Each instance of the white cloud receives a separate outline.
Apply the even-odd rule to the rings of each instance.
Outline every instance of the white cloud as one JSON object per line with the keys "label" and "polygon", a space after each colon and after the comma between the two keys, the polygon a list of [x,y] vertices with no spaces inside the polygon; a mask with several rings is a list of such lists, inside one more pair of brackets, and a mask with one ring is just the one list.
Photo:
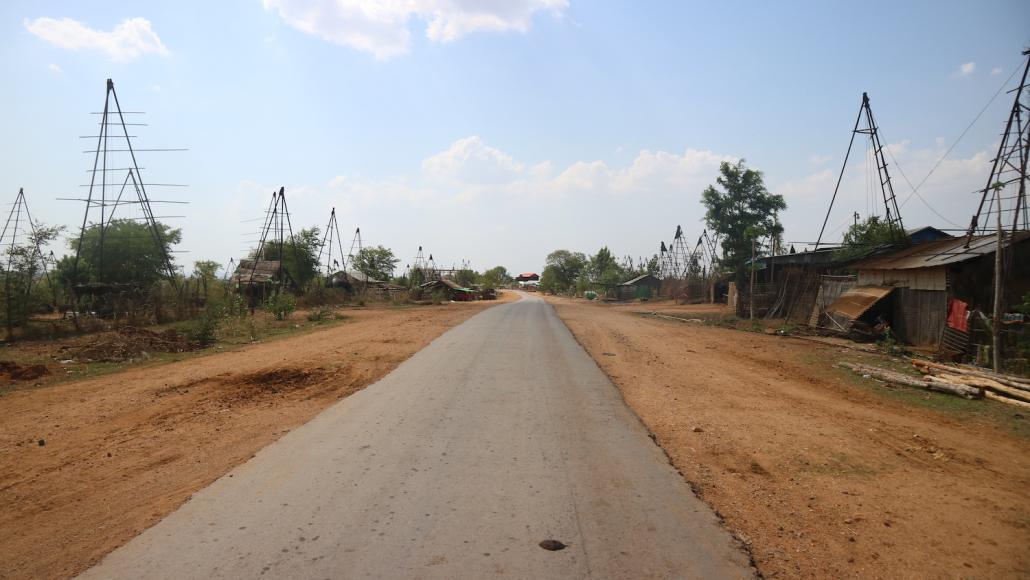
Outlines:
{"label": "white cloud", "polygon": [[528,31],[535,13],[545,10],[559,16],[568,6],[568,0],[508,0],[492,1],[462,0],[263,0],[266,10],[273,11],[292,27],[330,42],[372,53],[376,58],[386,59],[407,53],[409,49],[411,20],[416,19],[426,22],[426,37],[433,42],[448,43],[474,32]]}
{"label": "white cloud", "polygon": [[95,50],[103,53],[112,60],[118,62],[129,62],[151,52],[167,57],[169,51],[152,28],[149,20],[139,17],[126,19],[109,32],[95,30],[78,21],[68,18],[57,19],[44,17],[33,20],[25,20],[23,24],[28,31],[40,38],[59,47],[71,50]]}
{"label": "white cloud", "polygon": [[968,62],[960,65],[957,70],[955,74],[957,76],[967,76],[973,73],[976,67],[974,62]]}
{"label": "white cloud", "polygon": [[472,184],[503,183],[520,174],[524,169],[524,165],[515,161],[511,156],[485,144],[479,136],[472,136],[455,141],[448,149],[424,160],[422,164],[423,174],[434,181],[453,184],[458,183]]}
{"label": "white cloud", "polygon": [[811,154],[808,160],[810,164],[815,165],[823,165],[827,163],[832,160],[832,155]]}
{"label": "white cloud", "polygon": [[529,197],[607,196],[683,194],[698,195],[705,186],[713,181],[720,161],[735,161],[734,157],[715,154],[711,151],[688,149],[683,154],[642,150],[627,167],[613,167],[601,160],[576,161],[560,169],[548,160],[530,164],[517,160],[511,155],[488,145],[477,135],[456,140],[446,149],[427,158],[421,163],[421,174],[412,178],[399,177],[383,180],[370,180],[338,175],[330,183],[330,188],[355,197],[362,203],[374,203],[380,200],[396,200],[409,201],[432,200],[451,203],[467,203],[485,195],[504,195],[515,199]]}
{"label": "white cloud", "polygon": [[59,65],[52,63],[47,66],[49,71],[58,76],[63,76],[63,71]]}
{"label": "white cloud", "polygon": [[994,67],[990,72],[991,75],[994,76],[1000,75],[1003,71],[1003,69],[999,67]]}

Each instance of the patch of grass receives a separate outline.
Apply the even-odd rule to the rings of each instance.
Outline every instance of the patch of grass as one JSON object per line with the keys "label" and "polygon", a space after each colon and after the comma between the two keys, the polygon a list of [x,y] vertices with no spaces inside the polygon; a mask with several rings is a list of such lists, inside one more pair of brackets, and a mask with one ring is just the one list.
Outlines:
{"label": "patch of grass", "polygon": [[[972,400],[953,395],[899,385],[892,385],[872,379],[867,379],[849,369],[833,367],[834,375],[845,383],[857,386],[893,401],[938,412],[963,421],[971,421],[989,425],[1022,438],[1030,439],[1030,414],[1019,408],[990,400]],[[863,362],[891,370],[917,376],[921,375],[906,361],[902,360],[884,359],[872,361],[863,358]],[[825,355],[812,354],[810,360],[826,360]]]}

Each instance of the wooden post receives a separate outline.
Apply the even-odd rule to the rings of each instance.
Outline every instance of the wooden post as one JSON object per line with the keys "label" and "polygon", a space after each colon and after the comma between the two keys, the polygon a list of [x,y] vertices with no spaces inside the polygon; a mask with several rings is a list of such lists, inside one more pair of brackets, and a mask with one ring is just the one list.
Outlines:
{"label": "wooden post", "polygon": [[1004,310],[1002,286],[1002,264],[1003,231],[1001,219],[1000,188],[997,188],[998,207],[997,216],[997,233],[994,280],[994,308],[992,330],[992,348],[993,368],[994,372],[1001,372],[1001,327]]}
{"label": "wooden post", "polygon": [[756,276],[755,265],[756,243],[756,239],[752,238],[751,257],[751,266],[749,290],[749,317],[753,320],[755,316],[754,310],[755,308],[755,301],[754,297],[755,291],[755,282]]}

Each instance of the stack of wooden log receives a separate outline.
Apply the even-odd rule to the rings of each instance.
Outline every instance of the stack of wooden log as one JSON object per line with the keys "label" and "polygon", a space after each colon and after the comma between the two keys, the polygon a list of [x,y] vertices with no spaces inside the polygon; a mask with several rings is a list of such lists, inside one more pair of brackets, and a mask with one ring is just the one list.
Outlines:
{"label": "stack of wooden log", "polygon": [[916,376],[863,364],[846,362],[841,365],[864,375],[890,383],[952,394],[971,399],[987,398],[1008,404],[1030,409],[1030,379],[995,373],[964,365],[958,366],[945,365],[923,360],[916,359],[911,362],[924,376]]}
{"label": "stack of wooden log", "polygon": [[992,372],[967,365],[945,365],[923,360],[916,359],[911,362],[927,378],[938,381],[944,381],[956,385],[961,385],[981,389],[984,397],[1001,402],[1030,409],[1030,379]]}

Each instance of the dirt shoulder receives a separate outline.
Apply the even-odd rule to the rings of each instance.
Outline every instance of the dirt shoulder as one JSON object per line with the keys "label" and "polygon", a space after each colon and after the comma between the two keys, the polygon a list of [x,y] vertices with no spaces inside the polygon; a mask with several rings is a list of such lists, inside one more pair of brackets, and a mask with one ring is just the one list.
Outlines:
{"label": "dirt shoulder", "polygon": [[923,391],[890,388],[833,367],[839,359],[883,363],[884,356],[800,340],[641,316],[635,312],[656,310],[650,306],[615,306],[549,298],[574,335],[621,390],[627,402],[646,423],[682,474],[750,547],[758,567],[766,577],[817,578],[1026,578],[1030,571],[1030,418],[1021,410],[990,401],[971,401]]}
{"label": "dirt shoulder", "polygon": [[[252,456],[255,452],[340,399],[378,380],[449,328],[497,302],[480,302],[437,306],[351,310],[347,322],[320,330],[245,347],[239,350],[71,382],[9,392],[0,397],[0,578],[64,578],[73,576],[177,508],[195,492]],[[516,299],[510,292],[498,302]]]}

